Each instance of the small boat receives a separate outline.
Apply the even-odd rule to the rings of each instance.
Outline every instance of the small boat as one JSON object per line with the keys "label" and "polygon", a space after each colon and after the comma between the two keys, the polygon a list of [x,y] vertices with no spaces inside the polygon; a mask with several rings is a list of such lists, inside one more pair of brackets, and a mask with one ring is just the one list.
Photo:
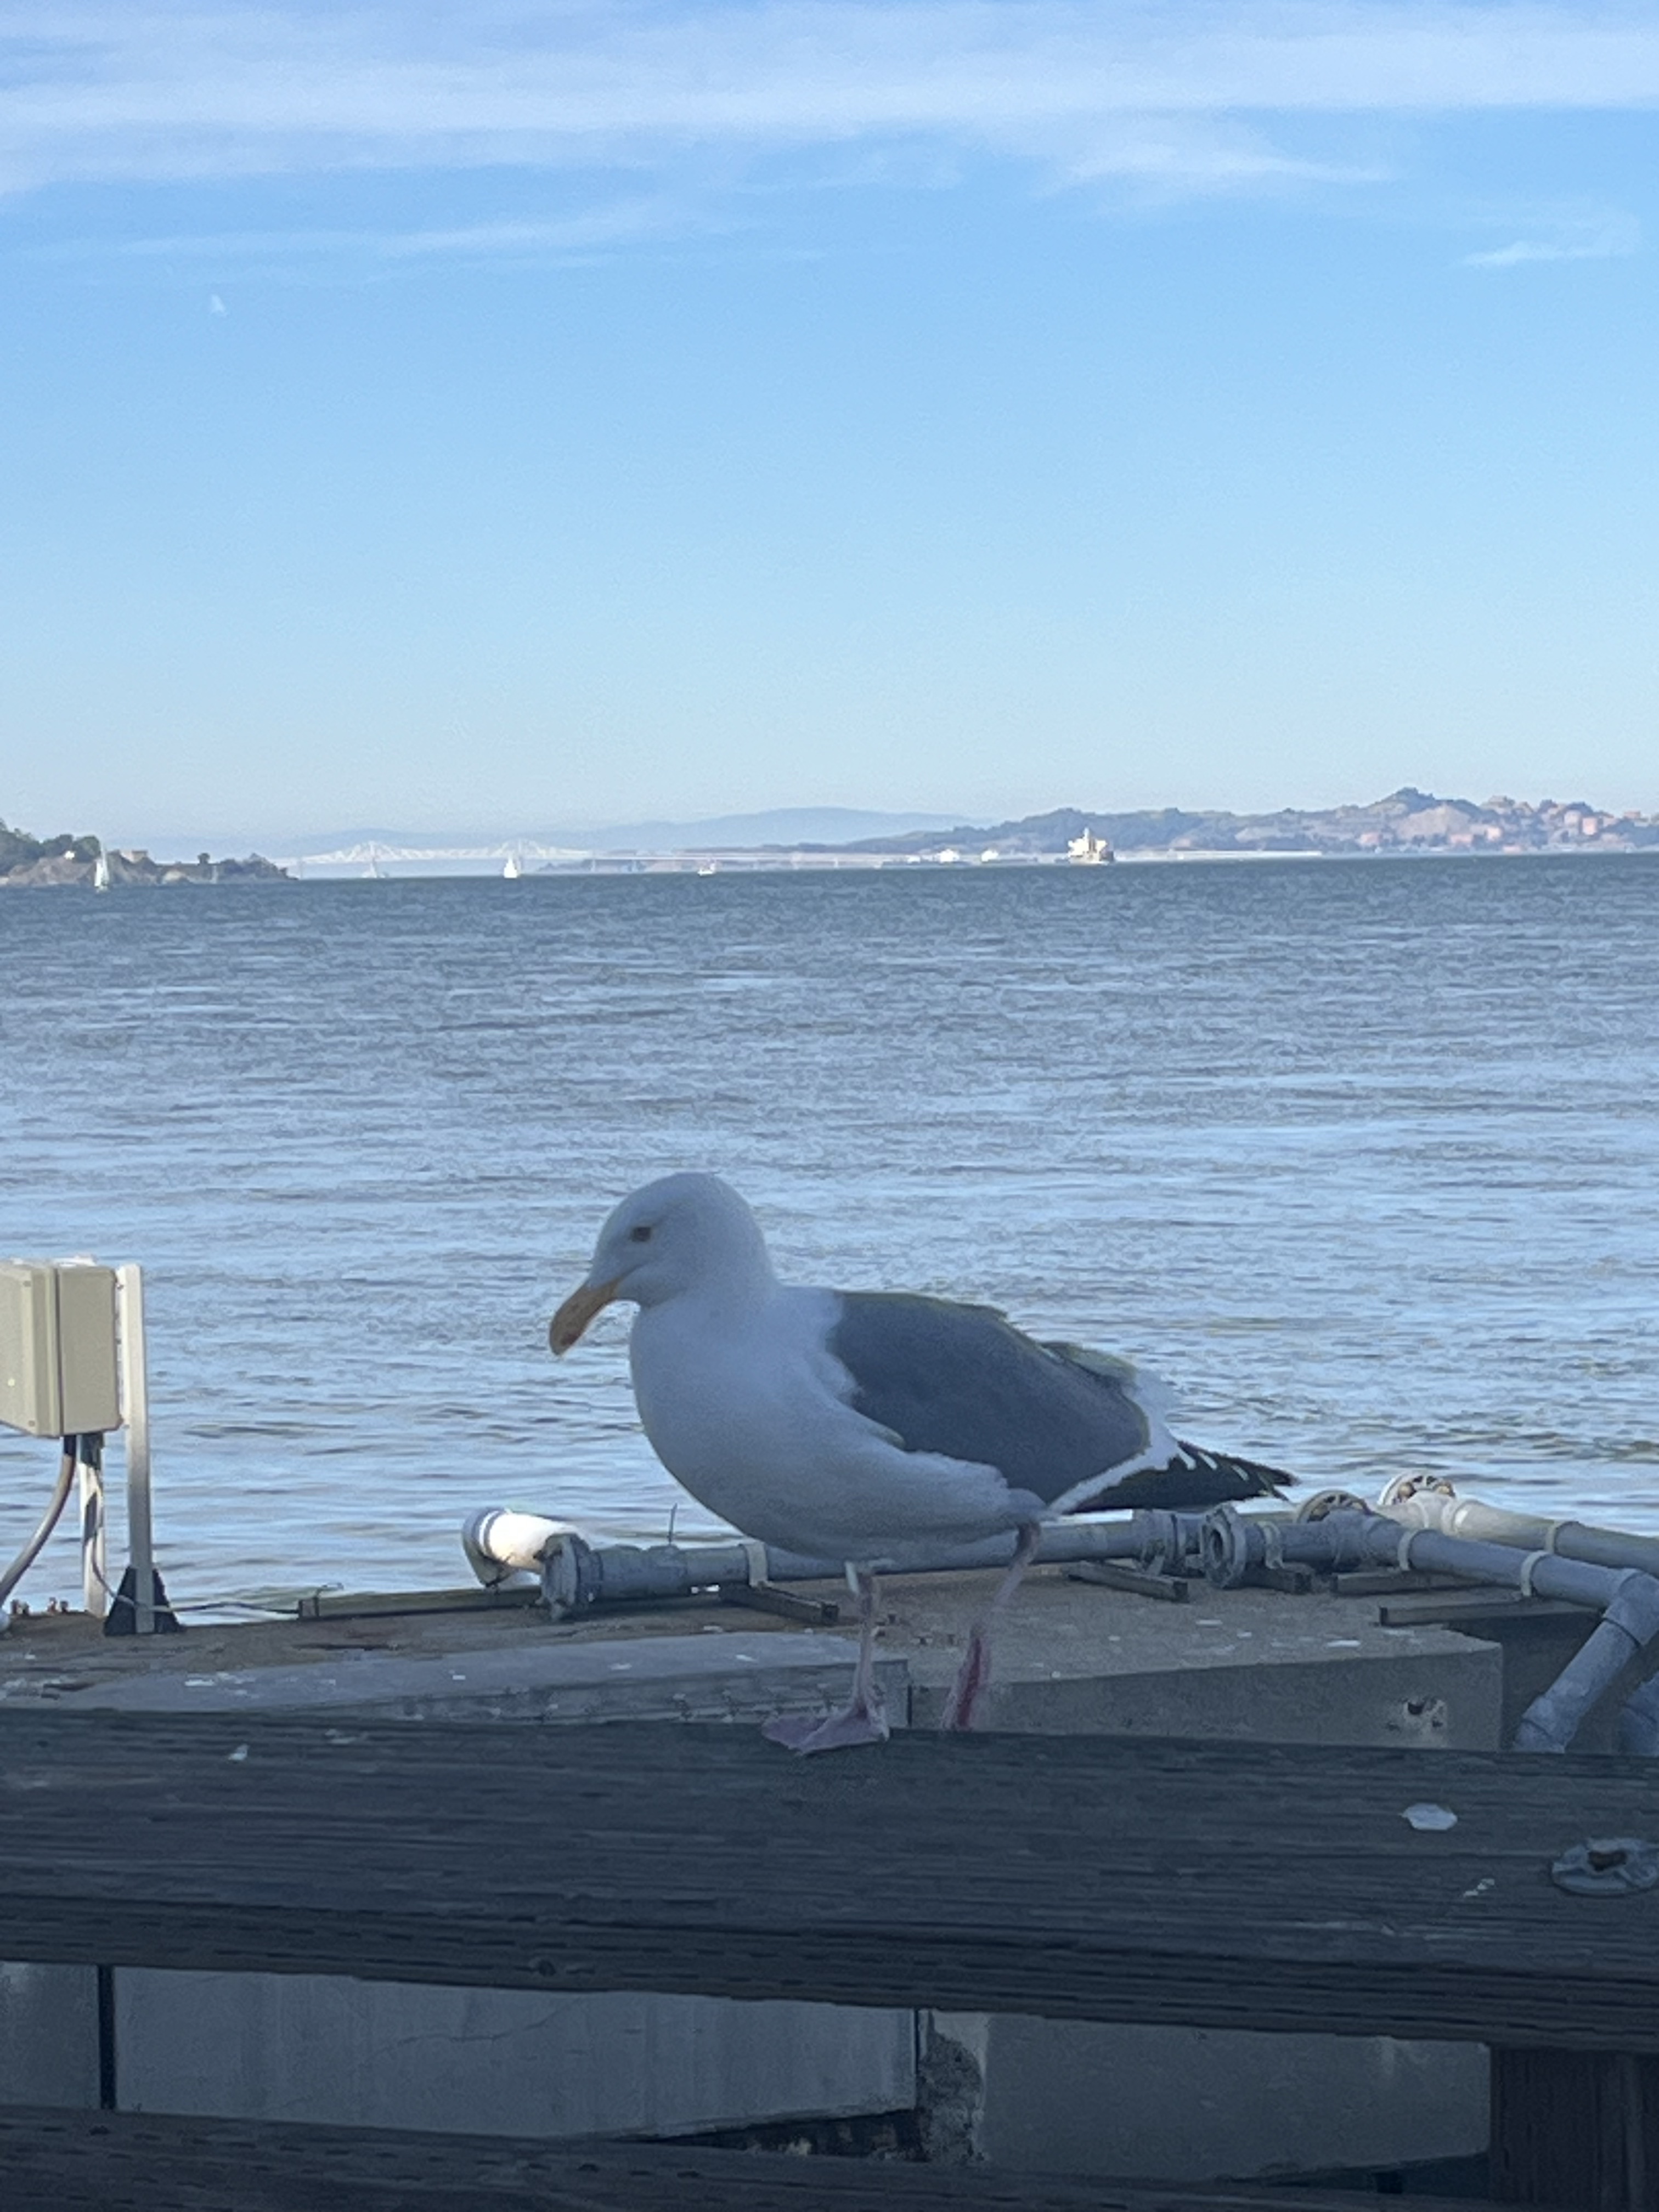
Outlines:
{"label": "small boat", "polygon": [[510,854],[507,859],[501,872],[504,879],[510,880],[519,880],[522,872],[517,856]]}
{"label": "small boat", "polygon": [[100,848],[95,859],[93,888],[98,891],[108,891],[111,887],[111,874],[106,854]]}

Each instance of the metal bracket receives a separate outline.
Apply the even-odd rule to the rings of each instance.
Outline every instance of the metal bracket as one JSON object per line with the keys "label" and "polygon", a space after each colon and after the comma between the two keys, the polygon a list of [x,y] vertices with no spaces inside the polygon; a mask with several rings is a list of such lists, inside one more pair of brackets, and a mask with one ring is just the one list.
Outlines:
{"label": "metal bracket", "polygon": [[719,1584],[716,1589],[721,1604],[760,1611],[787,1620],[816,1626],[833,1626],[842,1619],[840,1608],[833,1601],[809,1598],[766,1580]]}
{"label": "metal bracket", "polygon": [[1187,1579],[1121,1563],[1102,1561],[1081,1561],[1069,1566],[1066,1577],[1071,1582],[1088,1583],[1118,1591],[1172,1602],[1187,1602],[1190,1593]]}
{"label": "metal bracket", "polygon": [[1317,1571],[1309,1564],[1281,1561],[1277,1565],[1264,1565],[1249,1569],[1243,1586],[1268,1589],[1294,1595],[1307,1595],[1317,1588],[1320,1579]]}
{"label": "metal bracket", "polygon": [[1466,1621],[1539,1621],[1552,1618],[1587,1617],[1584,1607],[1559,1601],[1519,1597],[1513,1589],[1501,1587],[1467,1586],[1446,1588],[1383,1600],[1378,1606],[1378,1624],[1383,1627],[1456,1626]]}
{"label": "metal bracket", "polygon": [[1447,1576],[1421,1570],[1395,1567],[1382,1567],[1341,1571],[1332,1577],[1332,1586],[1336,1595],[1351,1597],[1388,1596],[1413,1593],[1445,1592],[1473,1587]]}

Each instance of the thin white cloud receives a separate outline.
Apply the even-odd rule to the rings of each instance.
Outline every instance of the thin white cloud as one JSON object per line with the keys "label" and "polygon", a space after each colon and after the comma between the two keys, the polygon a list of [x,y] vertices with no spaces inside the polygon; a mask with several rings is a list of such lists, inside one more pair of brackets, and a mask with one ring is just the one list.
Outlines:
{"label": "thin white cloud", "polygon": [[1625,211],[1607,211],[1594,215],[1558,217],[1539,227],[1546,234],[1517,239],[1500,247],[1472,252],[1463,257],[1466,266],[1499,269],[1538,263],[1606,259],[1629,256],[1642,251],[1642,228],[1636,217]]}
{"label": "thin white cloud", "polygon": [[[653,238],[665,239],[712,226],[671,198],[624,201],[553,219],[504,221],[401,230],[336,228],[171,234],[130,240],[115,250],[126,258],[168,260],[205,259],[221,263],[283,260],[299,257],[352,258],[395,263],[437,257],[471,258],[586,257],[594,252]],[[104,245],[55,249],[50,258],[80,258],[89,251],[102,256],[112,249]]]}
{"label": "thin white cloud", "polygon": [[1109,129],[1096,128],[1068,152],[1060,133],[1048,133],[1041,143],[1029,141],[1027,149],[1060,187],[1112,181],[1133,185],[1144,194],[1168,192],[1192,195],[1290,185],[1379,183],[1390,173],[1372,161],[1340,161],[1288,151],[1258,127],[1229,118],[1161,114],[1143,118],[1126,118]]}
{"label": "thin white cloud", "polygon": [[695,148],[744,156],[779,149],[921,140],[1012,155],[1083,177],[1146,175],[1210,190],[1322,169],[1264,135],[1271,118],[1508,109],[1629,109],[1659,105],[1659,7],[1649,0],[1586,7],[1480,0],[411,0],[404,6],[187,4],[173,0],[45,8],[0,0],[0,186],[114,179],[167,180],[382,169],[657,163]]}

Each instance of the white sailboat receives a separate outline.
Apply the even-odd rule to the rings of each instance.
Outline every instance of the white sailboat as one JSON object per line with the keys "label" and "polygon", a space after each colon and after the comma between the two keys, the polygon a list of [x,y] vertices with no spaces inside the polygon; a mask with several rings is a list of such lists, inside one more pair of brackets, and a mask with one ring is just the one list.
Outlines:
{"label": "white sailboat", "polygon": [[106,854],[100,848],[95,859],[93,888],[98,891],[107,891],[111,887],[111,874]]}
{"label": "white sailboat", "polygon": [[503,878],[508,880],[518,880],[522,872],[516,854],[509,854],[503,866],[502,872]]}

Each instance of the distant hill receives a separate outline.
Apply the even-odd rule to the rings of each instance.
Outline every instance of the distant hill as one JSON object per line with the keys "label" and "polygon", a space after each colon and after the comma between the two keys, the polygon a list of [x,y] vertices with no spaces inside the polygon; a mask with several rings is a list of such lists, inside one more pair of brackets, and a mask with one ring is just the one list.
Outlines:
{"label": "distant hill", "polygon": [[938,832],[950,827],[950,816],[916,812],[886,814],[873,811],[837,807],[771,810],[679,822],[657,820],[577,831],[550,833],[539,842],[578,843],[596,850],[662,850],[778,846],[849,845],[854,841]]}
{"label": "distant hill", "polygon": [[[285,854],[322,854],[373,845],[407,851],[462,845],[492,846],[520,840],[529,844],[592,852],[665,852],[733,847],[845,845],[856,839],[896,836],[947,829],[954,817],[944,813],[828,807],[777,809],[690,820],[655,819],[610,824],[542,827],[523,822],[416,830],[380,825],[331,829],[264,837],[264,842]],[[202,841],[192,834],[154,835],[150,843],[167,852],[191,850]]]}
{"label": "distant hill", "polygon": [[1090,811],[1067,808],[988,825],[955,824],[949,831],[867,836],[842,849],[874,853],[934,854],[947,847],[976,857],[988,850],[1011,858],[1058,854],[1089,830],[1121,853],[1347,853],[1434,850],[1510,852],[1598,846],[1618,850],[1659,845],[1659,817],[1614,814],[1583,800],[1525,802],[1499,796],[1478,804],[1404,787],[1382,799],[1322,810],[1287,809],[1249,816],[1220,810]]}
{"label": "distant hill", "polygon": [[[1370,803],[1247,815],[1218,809],[1095,810],[1067,807],[987,824],[953,821],[945,815],[830,807],[782,808],[685,821],[659,820],[512,832],[527,843],[601,855],[700,854],[862,854],[973,860],[989,856],[1012,860],[1063,858],[1073,842],[1090,832],[1122,854],[1342,854],[1659,848],[1659,816],[1613,812],[1583,801],[1445,799],[1408,785]],[[89,881],[101,847],[94,836],[35,838],[0,823],[0,884]],[[200,847],[185,857],[186,840],[157,837],[163,858],[128,848],[106,851],[112,880],[214,880],[276,872],[265,860],[210,861]],[[375,845],[418,854],[455,843],[499,845],[508,833],[357,828],[283,841],[283,850],[313,854]]]}

